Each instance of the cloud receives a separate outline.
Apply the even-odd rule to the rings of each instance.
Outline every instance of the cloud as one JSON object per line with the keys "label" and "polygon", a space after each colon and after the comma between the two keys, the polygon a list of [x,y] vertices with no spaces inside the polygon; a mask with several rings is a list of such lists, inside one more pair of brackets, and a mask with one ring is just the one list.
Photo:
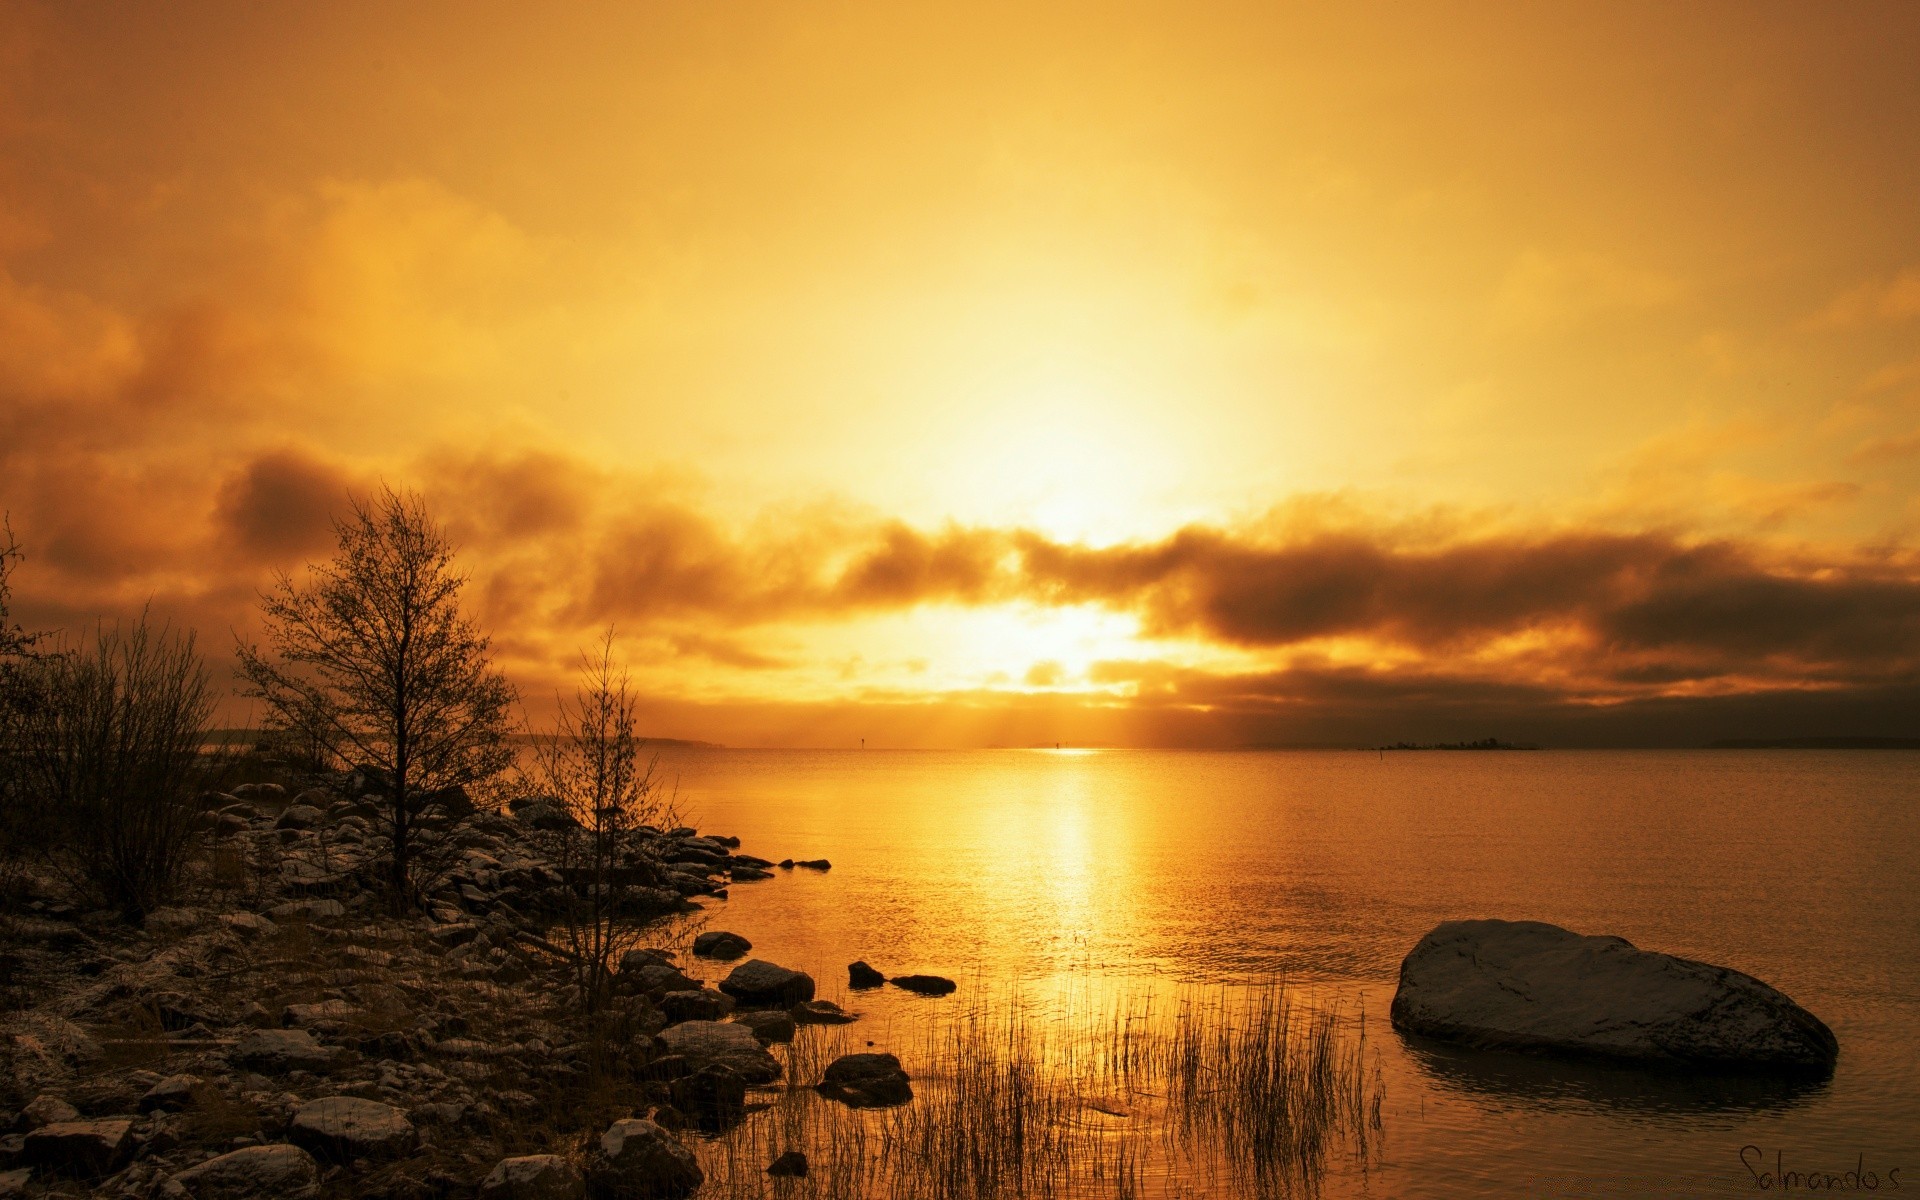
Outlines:
{"label": "cloud", "polygon": [[1920,316],[1920,267],[1907,267],[1888,279],[1864,282],[1835,297],[1828,305],[1807,322],[1810,328],[1852,328],[1876,324],[1900,322]]}
{"label": "cloud", "polygon": [[247,560],[282,566],[301,556],[319,554],[331,546],[331,518],[343,508],[351,484],[342,470],[298,450],[285,449],[261,454],[221,483],[216,496],[215,519],[217,530],[229,536]]}

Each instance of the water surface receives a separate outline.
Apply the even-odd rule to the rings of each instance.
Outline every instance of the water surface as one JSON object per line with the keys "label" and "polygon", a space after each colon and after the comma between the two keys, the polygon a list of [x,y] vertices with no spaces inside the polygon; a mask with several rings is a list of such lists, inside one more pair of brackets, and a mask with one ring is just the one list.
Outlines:
{"label": "water surface", "polygon": [[[711,921],[752,938],[756,954],[810,970],[839,996],[848,962],[862,958],[889,974],[928,971],[959,978],[970,992],[1080,980],[1121,989],[1280,976],[1367,1013],[1385,1076],[1385,1155],[1367,1170],[1336,1174],[1328,1194],[1669,1196],[1759,1190],[1741,1150],[1757,1170],[1871,1171],[1920,1185],[1920,903],[1914,865],[1920,845],[1920,754],[1895,752],[1048,752],[751,751],[672,749],[660,761],[694,825],[743,837],[743,851],[774,859],[827,857],[834,868],[736,886]],[[1466,916],[1538,919],[1744,970],[1782,989],[1833,1026],[1843,1050],[1833,1079],[1810,1087],[1579,1066],[1407,1044],[1384,1021],[1401,957],[1436,922]],[[890,989],[849,999],[875,1031],[912,1018],[917,999]]]}

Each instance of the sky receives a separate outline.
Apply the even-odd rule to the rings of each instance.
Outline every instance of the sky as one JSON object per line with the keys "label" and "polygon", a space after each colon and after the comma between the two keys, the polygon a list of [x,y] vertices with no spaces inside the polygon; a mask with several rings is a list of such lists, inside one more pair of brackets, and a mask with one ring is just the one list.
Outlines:
{"label": "sky", "polygon": [[460,546],[469,601],[537,726],[601,632],[613,628],[654,734],[744,745],[1351,745],[1490,737],[1563,745],[1690,745],[1725,737],[1920,733],[1920,9],[1904,3],[1480,4],[204,4],[43,5],[0,1],[0,502],[27,557],[14,576],[16,617],[69,636],[145,608],[195,634],[222,682],[274,575],[329,556],[332,515],[383,484],[420,493]]}

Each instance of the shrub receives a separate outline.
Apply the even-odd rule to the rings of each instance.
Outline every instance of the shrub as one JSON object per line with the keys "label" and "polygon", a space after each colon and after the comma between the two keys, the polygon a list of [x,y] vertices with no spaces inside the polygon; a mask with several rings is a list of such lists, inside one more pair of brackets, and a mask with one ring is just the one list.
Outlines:
{"label": "shrub", "polygon": [[53,862],[96,900],[136,917],[171,900],[178,889],[194,836],[195,798],[206,778],[208,764],[201,754],[215,708],[208,677],[191,635],[153,626],[145,614],[124,629],[102,625],[90,646],[58,650],[38,658],[27,671],[34,700],[16,716],[18,790],[22,804],[34,818]]}

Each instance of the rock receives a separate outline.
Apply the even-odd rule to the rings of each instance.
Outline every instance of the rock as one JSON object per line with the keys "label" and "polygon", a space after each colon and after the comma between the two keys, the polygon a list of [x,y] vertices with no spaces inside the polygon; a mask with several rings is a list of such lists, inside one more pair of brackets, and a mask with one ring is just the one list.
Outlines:
{"label": "rock", "polygon": [[712,1063],[672,1082],[670,1092],[674,1106],[689,1117],[696,1128],[711,1135],[723,1132],[744,1118],[747,1081],[737,1072],[724,1064]]}
{"label": "rock", "polygon": [[28,1133],[24,1142],[24,1159],[31,1166],[45,1166],[52,1172],[96,1179],[113,1172],[133,1153],[134,1145],[130,1137],[132,1121],[125,1119],[59,1121],[44,1125]]}
{"label": "rock", "polygon": [[793,862],[794,867],[820,871],[826,871],[831,869],[831,861],[824,859],[814,859],[812,860],[797,860]]}
{"label": "rock", "polygon": [[250,1146],[218,1156],[177,1174],[174,1178],[195,1200],[296,1200],[316,1194],[320,1175],[315,1160],[305,1151],[289,1144]]}
{"label": "rock", "polygon": [[79,1121],[81,1114],[74,1106],[62,1098],[50,1095],[40,1095],[27,1104],[20,1112],[20,1125],[28,1129],[35,1129],[49,1124]]}
{"label": "rock", "polygon": [[355,1006],[345,1000],[327,1000],[320,1002],[288,1005],[283,1011],[279,1022],[285,1027],[308,1028],[324,1023],[344,1020],[358,1011]]}
{"label": "rock", "polygon": [[582,1200],[586,1194],[586,1179],[580,1168],[558,1155],[544,1154],[506,1158],[500,1161],[480,1184],[478,1200]]}
{"label": "rock", "polygon": [[752,948],[752,943],[742,936],[734,933],[722,931],[701,932],[693,941],[692,951],[696,956],[724,961],[740,958]]}
{"label": "rock", "polygon": [[807,1177],[810,1168],[805,1153],[795,1150],[790,1150],[779,1155],[766,1169],[766,1174],[772,1177],[801,1178]]}
{"label": "rock", "polygon": [[182,933],[196,928],[203,919],[202,911],[191,907],[160,907],[147,912],[142,921],[143,927],[152,933]]}
{"label": "rock", "polygon": [[620,976],[621,980],[636,991],[657,995],[675,991],[699,990],[702,985],[686,976],[674,968],[655,964],[649,964],[631,972],[623,971]]}
{"label": "rock", "polygon": [[795,1006],[791,1011],[792,1020],[800,1024],[840,1025],[852,1023],[858,1016],[846,1012],[833,1002],[824,1000],[814,1000]]}
{"label": "rock", "polygon": [[856,961],[848,966],[849,986],[854,989],[867,989],[881,987],[886,981],[883,975],[863,961]]}
{"label": "rock", "polygon": [[908,1078],[895,1055],[882,1053],[861,1053],[842,1056],[829,1065],[816,1089],[823,1095],[856,1108],[877,1107],[901,1104],[911,1101],[913,1094]]}
{"label": "rock", "polygon": [[1837,1040],[1825,1024],[1766,983],[1727,968],[1638,949],[1619,937],[1579,935],[1546,923],[1469,920],[1444,922],[1423,938],[1403,961],[1391,1012],[1392,1024],[1402,1031],[1480,1048],[1566,1053],[1623,1059],[1831,1072],[1837,1057]]}
{"label": "rock", "polygon": [[551,801],[536,800],[522,806],[514,814],[515,819],[533,829],[545,831],[558,831],[578,827],[579,822],[561,806]]}
{"label": "rock", "polygon": [[661,966],[677,970],[670,956],[661,951],[652,949],[637,949],[623,952],[618,966],[621,972],[637,971],[648,966]]}
{"label": "rock", "polygon": [[325,814],[320,808],[297,803],[290,806],[279,815],[274,822],[274,829],[306,830],[316,828],[325,822]]}
{"label": "rock", "polygon": [[257,782],[238,785],[232,789],[230,794],[238,800],[248,801],[255,800],[280,800],[286,797],[286,788],[278,783],[266,782]]}
{"label": "rock", "polygon": [[222,924],[241,936],[248,938],[270,935],[278,930],[274,922],[266,917],[248,912],[236,912],[224,915],[220,919]]}
{"label": "rock", "polygon": [[707,1065],[718,1064],[731,1068],[750,1084],[770,1083],[781,1074],[780,1062],[765,1050],[751,1028],[742,1024],[705,1021],[691,1021],[668,1027],[658,1035],[670,1055],[682,1058],[692,1072]]}
{"label": "rock", "polygon": [[141,1113],[160,1111],[178,1112],[192,1106],[194,1102],[194,1090],[203,1083],[199,1077],[187,1074],[180,1074],[164,1078],[157,1082],[141,1097],[138,1107]]}
{"label": "rock", "polygon": [[0,1200],[9,1200],[14,1197],[25,1197],[32,1173],[30,1168],[21,1168],[17,1169],[0,1171]]}
{"label": "rock", "polygon": [[797,1033],[795,1018],[788,1013],[777,1010],[750,1010],[739,1014],[735,1019],[735,1023],[746,1026],[762,1042],[791,1042]]}
{"label": "rock", "polygon": [[588,1192],[595,1200],[681,1200],[697,1191],[705,1177],[693,1155],[656,1123],[641,1118],[617,1121],[603,1134],[589,1167]]}
{"label": "rock", "polygon": [[660,1008],[670,1025],[693,1020],[720,1021],[734,1010],[735,1004],[732,998],[713,990],[703,988],[696,990],[684,990],[665,992],[660,999]]}
{"label": "rock", "polygon": [[765,1007],[788,1008],[812,999],[815,991],[814,980],[805,973],[791,970],[763,960],[752,959],[734,969],[720,985],[721,990],[734,997],[744,1007]]}
{"label": "rock", "polygon": [[418,802],[417,813],[430,814],[449,821],[462,821],[472,816],[478,810],[464,787],[455,785],[429,794]]}
{"label": "rock", "polygon": [[335,1048],[320,1045],[305,1029],[259,1029],[244,1035],[233,1048],[229,1056],[236,1065],[267,1073],[283,1073],[298,1069],[317,1070],[330,1065],[338,1058]]}
{"label": "rock", "polygon": [[301,1104],[288,1128],[288,1139],[318,1157],[343,1163],[356,1158],[379,1160],[398,1158],[410,1153],[418,1144],[418,1132],[404,1113],[386,1104],[350,1096],[332,1096]]}
{"label": "rock", "polygon": [[764,869],[746,865],[734,865],[729,870],[731,881],[738,883],[757,881],[773,878],[771,872]]}
{"label": "rock", "polygon": [[344,917],[346,909],[338,899],[302,899],[283,903],[268,909],[268,915],[277,920],[304,920],[311,921]]}
{"label": "rock", "polygon": [[957,986],[952,980],[935,975],[916,974],[890,978],[889,983],[920,995],[935,996],[947,995],[955,991]]}

